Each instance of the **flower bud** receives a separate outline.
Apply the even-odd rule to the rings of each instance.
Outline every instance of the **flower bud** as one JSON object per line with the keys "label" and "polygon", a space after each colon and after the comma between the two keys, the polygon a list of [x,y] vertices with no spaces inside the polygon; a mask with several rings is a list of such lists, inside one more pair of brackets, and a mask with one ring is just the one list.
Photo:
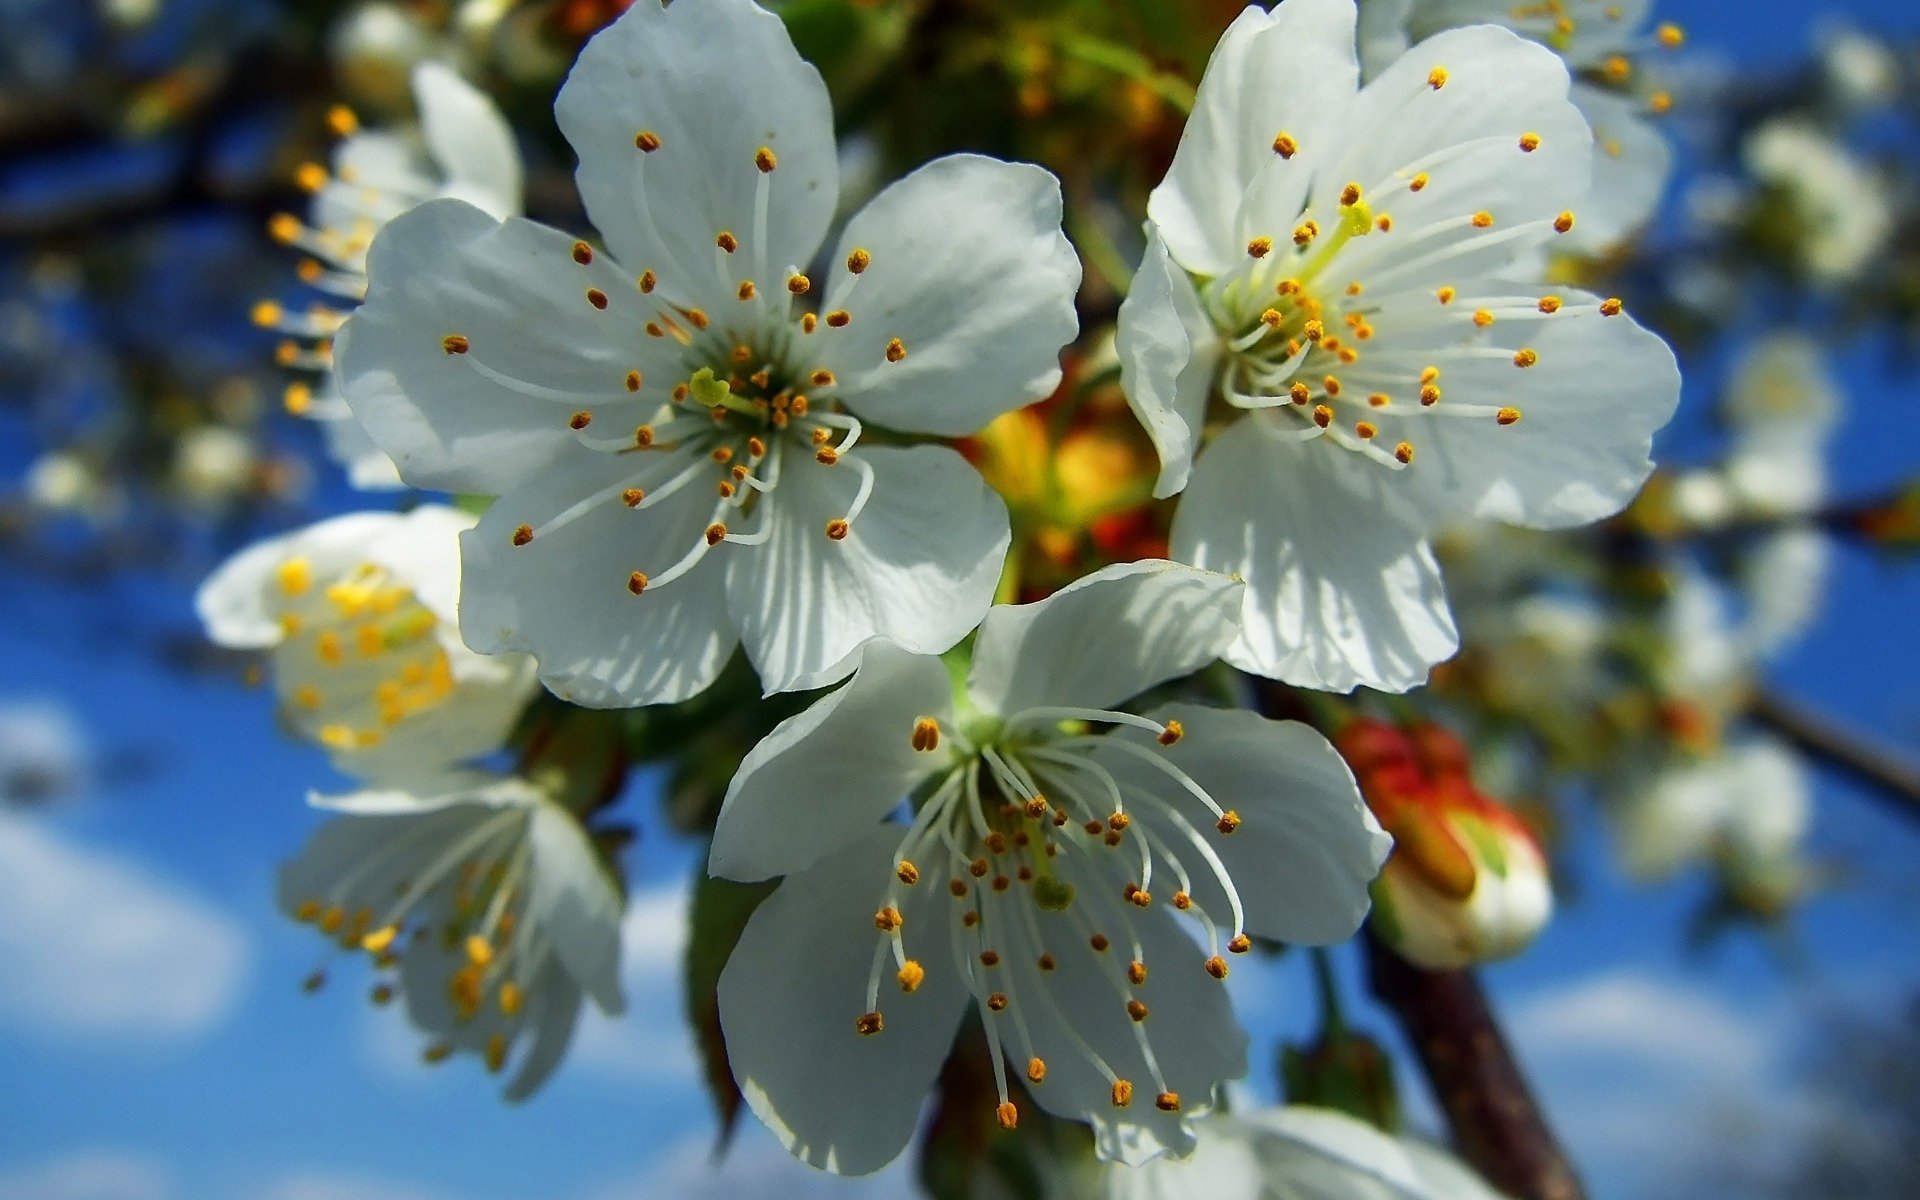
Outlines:
{"label": "flower bud", "polygon": [[1534,835],[1517,816],[1473,786],[1467,749],[1455,737],[1436,726],[1420,725],[1404,730],[1372,721],[1355,721],[1335,739],[1353,767],[1372,812],[1395,839],[1395,848],[1373,888],[1373,930],[1402,957],[1428,969],[1450,969],[1511,956],[1528,945],[1552,914],[1552,892],[1545,857]]}

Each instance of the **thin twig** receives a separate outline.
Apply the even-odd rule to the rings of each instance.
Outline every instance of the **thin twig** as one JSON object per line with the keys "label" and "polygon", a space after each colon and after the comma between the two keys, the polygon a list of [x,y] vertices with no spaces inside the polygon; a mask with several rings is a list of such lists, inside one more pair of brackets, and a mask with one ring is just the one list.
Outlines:
{"label": "thin twig", "polygon": [[1874,743],[1838,721],[1771,692],[1760,692],[1754,697],[1749,712],[1756,722],[1776,733],[1807,754],[1833,766],[1861,782],[1908,818],[1920,818],[1920,761],[1891,748]]}

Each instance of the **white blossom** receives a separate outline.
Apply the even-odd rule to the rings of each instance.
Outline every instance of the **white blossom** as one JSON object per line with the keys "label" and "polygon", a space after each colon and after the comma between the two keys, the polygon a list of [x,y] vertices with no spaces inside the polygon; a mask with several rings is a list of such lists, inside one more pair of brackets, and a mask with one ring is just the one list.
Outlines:
{"label": "white blossom", "polygon": [[1784,219],[1790,221],[1794,252],[1802,269],[1817,283],[1840,285],[1866,272],[1894,231],[1895,218],[1889,189],[1871,168],[1809,121],[1795,117],[1779,117],[1756,128],[1742,147],[1743,162],[1751,174],[1784,202]]}
{"label": "white blossom", "polygon": [[418,203],[441,196],[462,199],[499,218],[521,212],[522,170],[513,132],[488,97],[441,63],[428,61],[411,69],[419,126],[362,131],[347,110],[334,110],[334,127],[345,136],[337,149],[330,174],[316,164],[302,169],[301,182],[316,193],[308,225],[287,213],[276,217],[269,228],[276,238],[311,255],[302,265],[300,278],[333,298],[331,303],[296,312],[272,301],[256,306],[255,322],[288,335],[279,352],[281,364],[318,372],[314,379],[291,384],[285,395],[289,411],[323,422],[329,451],[357,488],[379,490],[403,486],[391,460],[372,442],[347,408],[331,370],[331,340],[366,292],[366,257],[373,238],[386,223]]}
{"label": "white blossom", "polygon": [[576,178],[605,250],[524,220],[501,222],[456,201],[427,204],[389,226],[372,250],[372,290],[341,348],[350,405],[413,485],[500,497],[465,543],[464,629],[477,648],[531,650],[550,689],[581,704],[611,706],[678,701],[703,690],[742,642],[768,691],[824,686],[853,670],[861,643],[878,633],[916,652],[941,652],[966,634],[989,604],[1009,538],[1005,507],[952,449],[864,438],[869,423],[910,435],[959,436],[1048,393],[1059,379],[1058,349],[1074,335],[1078,262],[1062,234],[1058,182],[1041,169],[962,154],[937,160],[889,187],[849,221],[823,277],[807,276],[835,208],[837,170],[829,99],[817,72],[797,56],[780,19],[746,0],[641,0],[587,45],[559,96],[555,115],[581,160]]}
{"label": "white blossom", "polygon": [[1811,816],[1811,782],[1803,761],[1775,739],[1755,735],[1706,757],[1668,756],[1649,769],[1633,772],[1617,789],[1612,814],[1623,861],[1632,875],[1651,880],[1664,879],[1716,852],[1722,854],[1737,871],[1798,861]]}
{"label": "white blossom", "polygon": [[1672,170],[1672,148],[1650,119],[1671,109],[1672,95],[1649,79],[1645,53],[1657,46],[1677,47],[1684,38],[1676,25],[1645,28],[1652,0],[1365,0],[1360,7],[1359,33],[1363,70],[1369,79],[1381,72],[1412,44],[1446,30],[1479,24],[1500,25],[1557,52],[1574,75],[1569,95],[1593,129],[1592,188],[1579,210],[1580,224],[1555,249],[1599,255],[1646,224],[1658,206]]}
{"label": "white blossom", "polygon": [[1238,667],[1306,687],[1408,689],[1458,646],[1429,535],[1442,524],[1472,518],[1555,529],[1589,522],[1618,511],[1649,473],[1651,435],[1677,404],[1679,380],[1670,350],[1608,299],[1527,279],[1524,265],[1574,224],[1590,171],[1590,132],[1567,98],[1566,68],[1553,53],[1493,26],[1448,30],[1414,47],[1363,88],[1357,86],[1352,0],[1287,0],[1272,12],[1247,9],[1217,46],[1167,180],[1150,197],[1148,254],[1119,318],[1124,387],[1163,458],[1157,495],[1185,491],[1171,530],[1174,557],[1247,580],[1245,627],[1226,657]]}
{"label": "white blossom", "polygon": [[725,798],[709,861],[714,874],[744,880],[787,877],[749,922],[719,984],[720,1011],[733,1070],[750,1105],[797,1157],[840,1173],[869,1173],[900,1153],[967,1008],[977,1007],[992,1049],[1002,1126],[1019,1120],[1005,1083],[1009,1060],[1047,1111],[1092,1123],[1100,1156],[1131,1163],[1192,1147],[1191,1119],[1213,1107],[1219,1084],[1244,1072],[1247,1043],[1220,982],[1254,935],[1318,945],[1349,937],[1367,910],[1366,888],[1389,847],[1337,752],[1308,726],[1173,702],[1140,717],[1112,706],[1210,663],[1233,635],[1240,585],[1166,562],[1109,567],[1036,604],[992,609],[984,619],[963,690],[940,660],[875,642],[850,683],[781,725],[749,754]]}
{"label": "white blossom", "polygon": [[444,506],[424,506],[407,514],[361,513],[337,517],[249,547],[218,568],[201,587],[196,605],[210,638],[227,648],[268,650],[277,698],[286,724],[302,737],[331,749],[337,765],[365,779],[395,768],[413,769],[456,762],[490,753],[502,744],[537,686],[532,661],[521,655],[484,656],[469,649],[458,636],[455,609],[458,580],[457,537],[475,518]]}
{"label": "white blossom", "polygon": [[542,1085],[566,1052],[585,995],[610,1016],[623,1008],[618,969],[622,892],[578,820],[523,779],[452,770],[404,776],[379,789],[313,801],[334,814],[280,874],[280,904],[291,917],[311,924],[345,951],[366,951],[385,975],[370,994],[377,1005],[402,995],[409,1018],[429,1040],[422,1057],[431,1065],[459,1052],[476,1054],[497,1074],[518,1054],[505,1095],[521,1100]]}

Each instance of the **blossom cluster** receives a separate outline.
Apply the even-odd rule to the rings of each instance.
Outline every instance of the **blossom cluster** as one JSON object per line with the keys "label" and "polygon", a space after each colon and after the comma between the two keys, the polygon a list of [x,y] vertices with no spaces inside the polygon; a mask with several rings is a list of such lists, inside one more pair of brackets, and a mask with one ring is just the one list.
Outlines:
{"label": "blossom cluster", "polygon": [[[1084,1127],[1127,1196],[1156,1156],[1239,1154],[1264,1138],[1318,1172],[1356,1168],[1409,1195],[1491,1195],[1427,1148],[1293,1110],[1236,1124],[1212,1113],[1249,1066],[1230,982],[1257,947],[1330,945],[1373,932],[1410,960],[1452,967],[1521,949],[1551,911],[1545,854],[1523,820],[1480,786],[1465,746],[1440,728],[1369,717],[1357,692],[1402,693],[1426,684],[1481,616],[1470,586],[1457,613],[1440,568],[1447,538],[1570,529],[1613,517],[1635,500],[1680,392],[1675,356],[1616,296],[1570,285],[1554,260],[1591,256],[1629,238],[1648,218],[1669,171],[1667,145],[1648,119],[1672,103],[1641,64],[1680,35],[1644,27],[1644,5],[1286,0],[1227,26],[1192,97],[1192,114],[1139,222],[1138,260],[1110,342],[1125,406],[1072,416],[1087,288],[1059,180],[1043,167],[968,153],[936,158],[875,190],[844,170],[831,95],[780,19],[751,0],[638,0],[584,45],[553,115],[578,162],[575,183],[593,232],[563,231],[519,216],[523,194],[512,130],[448,67],[413,73],[417,131],[364,131],[344,112],[331,170],[314,165],[312,212],[273,231],[310,256],[301,275],[336,300],[304,313],[266,304],[256,316],[286,335],[287,407],[321,419],[352,480],[453,499],[338,517],[246,549],[207,580],[200,613],[217,643],[264,653],[291,734],[325,748],[359,790],[314,801],[332,815],[281,875],[287,914],[369,958],[374,1003],[402,1000],[431,1061],[469,1052],[529,1095],[563,1058],[584,1002],[617,1013],[619,924],[625,906],[614,837],[597,820],[616,792],[626,749],[591,710],[693,713],[692,725],[751,729],[707,831],[714,879],[776,884],[740,928],[714,984],[722,1054],[739,1095],[796,1157],[829,1171],[872,1172],[912,1139],[948,1056],[984,1053],[992,1124],[1012,1132],[1034,1114]],[[1012,463],[1038,437],[1036,479],[1050,480],[1048,418],[1097,420],[1158,456],[1088,459],[1087,495],[1044,539],[1028,523],[1051,483],[1015,494]],[[1697,510],[1781,498],[1733,474],[1682,483]],[[1753,416],[1752,452],[1768,480],[1802,435],[1758,432],[1776,413]],[[1086,561],[1070,550],[1082,524],[1129,508],[1128,524]],[[1042,552],[1066,578],[1040,587],[1021,564]],[[740,650],[762,697],[728,672]],[[1727,806],[1697,818],[1704,850]]]}

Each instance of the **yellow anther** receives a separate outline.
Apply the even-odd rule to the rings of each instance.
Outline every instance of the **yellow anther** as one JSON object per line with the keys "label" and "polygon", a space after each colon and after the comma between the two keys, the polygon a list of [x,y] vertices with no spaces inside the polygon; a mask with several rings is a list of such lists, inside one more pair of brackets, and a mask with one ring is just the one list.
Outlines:
{"label": "yellow anther", "polygon": [[1299,144],[1296,139],[1286,132],[1282,131],[1277,133],[1272,143],[1272,150],[1283,159],[1290,159],[1299,151]]}
{"label": "yellow anther", "polygon": [[636,285],[643,294],[649,294],[654,291],[657,286],[657,275],[649,269],[644,271],[637,277]]}
{"label": "yellow anther", "polygon": [[507,1053],[507,1043],[504,1034],[497,1032],[489,1036],[485,1051],[485,1060],[488,1071],[496,1074],[503,1070],[506,1063]]}
{"label": "yellow anther", "polygon": [[324,167],[317,163],[302,163],[295,171],[295,183],[304,191],[315,193],[323,189],[331,179]]}
{"label": "yellow anther", "polygon": [[755,153],[755,165],[761,173],[771,173],[777,168],[777,157],[771,148],[762,145]]}
{"label": "yellow anther", "polygon": [[1328,374],[1322,381],[1323,391],[1330,397],[1336,397],[1341,393],[1342,384],[1338,377]]}
{"label": "yellow anther", "polygon": [[590,411],[582,410],[573,414],[569,419],[569,426],[576,431],[585,428],[592,422],[592,415]]}
{"label": "yellow anther", "polygon": [[1026,1070],[1026,1077],[1030,1083],[1037,1084],[1044,1082],[1047,1071],[1046,1065],[1043,1059],[1037,1056],[1029,1059]]}
{"label": "yellow anther", "polygon": [[1089,938],[1089,945],[1096,953],[1103,953],[1110,947],[1110,940],[1102,933],[1096,932]]}
{"label": "yellow anther", "polygon": [[830,370],[819,369],[812,372],[809,378],[811,384],[815,387],[829,387],[835,384],[835,376]]}
{"label": "yellow anther", "polygon": [[932,751],[939,745],[940,733],[938,722],[932,717],[920,717],[915,722],[911,736],[911,747],[917,751]]}
{"label": "yellow anther", "polygon": [[648,583],[648,577],[644,572],[634,571],[629,575],[626,586],[630,593],[637,596],[643,593]]}
{"label": "yellow anther", "polygon": [[398,935],[398,926],[389,925],[365,935],[361,943],[362,948],[370,953],[381,954],[391,947]]}
{"label": "yellow anther", "polygon": [[1382,213],[1375,217],[1374,224],[1376,229],[1382,232],[1390,232],[1393,226],[1393,220],[1390,214]]}
{"label": "yellow anther", "polygon": [[320,901],[310,899],[300,903],[295,911],[295,920],[304,923],[313,921],[319,916],[322,910]]}
{"label": "yellow anther", "polygon": [[276,571],[277,581],[282,592],[289,596],[296,596],[304,594],[311,588],[313,581],[311,563],[307,558],[301,556],[288,559],[281,563]]}
{"label": "yellow anther", "polygon": [[871,1036],[880,1032],[884,1026],[884,1020],[882,1014],[876,1011],[863,1014],[857,1018],[855,1025],[857,1032],[864,1036]]}
{"label": "yellow anther", "polygon": [[846,268],[851,273],[857,275],[864,273],[871,265],[872,257],[869,251],[863,248],[856,247],[849,254],[846,260]]}
{"label": "yellow anther", "polygon": [[609,298],[603,290],[596,288],[588,288],[585,292],[586,298],[591,306],[598,310],[605,310],[609,304]]}
{"label": "yellow anther", "polygon": [[343,105],[334,105],[327,110],[326,121],[329,130],[336,138],[347,138],[359,130],[359,122],[355,113],[349,108]]}
{"label": "yellow anther", "polygon": [[1390,406],[1391,398],[1387,393],[1376,392],[1371,394],[1366,398],[1370,407],[1379,408]]}
{"label": "yellow anther", "polygon": [[1554,219],[1553,226],[1556,232],[1563,234],[1569,232],[1575,225],[1575,214],[1571,211],[1563,211]]}
{"label": "yellow anther", "polygon": [[898,363],[906,357],[907,351],[905,346],[900,338],[892,338],[888,343],[885,349],[885,358],[890,363]]}
{"label": "yellow anther", "polygon": [[896,876],[903,885],[911,886],[917,883],[920,877],[919,869],[910,861],[904,859],[896,866]]}
{"label": "yellow anther", "polygon": [[1619,315],[1623,310],[1623,302],[1617,297],[1607,299],[1600,304],[1599,309],[1602,315],[1610,317]]}
{"label": "yellow anther", "polygon": [[1427,80],[1428,86],[1437,91],[1444,87],[1449,79],[1449,74],[1446,68],[1437,65],[1429,73]]}
{"label": "yellow anther", "polygon": [[319,927],[324,934],[331,936],[339,932],[346,920],[346,914],[344,909],[337,904],[326,909],[320,918]]}
{"label": "yellow anther", "polygon": [[1227,835],[1232,833],[1240,827],[1241,819],[1235,810],[1230,809],[1224,812],[1216,823],[1216,827],[1221,834]]}
{"label": "yellow anther", "polygon": [[1247,244],[1246,251],[1250,257],[1257,259],[1263,258],[1272,251],[1273,244],[1272,239],[1264,236],[1252,238]]}
{"label": "yellow anther", "polygon": [[464,948],[469,962],[475,966],[483,968],[492,962],[494,951],[489,941],[481,935],[473,934],[466,939]]}
{"label": "yellow anther", "polygon": [[1394,449],[1394,458],[1404,465],[1412,463],[1415,456],[1415,450],[1412,444],[1401,440]]}
{"label": "yellow anther", "polygon": [[1312,242],[1319,232],[1319,228],[1316,222],[1309,220],[1297,226],[1292,235],[1292,239],[1296,245],[1303,247]]}
{"label": "yellow anther", "polygon": [[1311,397],[1311,390],[1305,382],[1296,381],[1290,385],[1289,392],[1290,397],[1296,405],[1306,405]]}
{"label": "yellow anther", "polygon": [[1010,1131],[1016,1128],[1018,1123],[1018,1108],[1012,1101],[1004,1101],[996,1107],[996,1119],[1001,1129]]}
{"label": "yellow anther", "polygon": [[498,999],[499,1008],[504,1015],[511,1018],[518,1015],[523,1006],[524,999],[522,991],[518,984],[509,981],[502,984],[499,990]]}
{"label": "yellow anther", "polygon": [[1228,942],[1227,947],[1230,953],[1241,954],[1247,953],[1251,948],[1251,940],[1246,934],[1238,934]]}
{"label": "yellow anther", "polygon": [[441,341],[443,351],[450,355],[466,354],[470,348],[469,339],[463,335],[457,334],[448,334]]}
{"label": "yellow anther", "polygon": [[737,290],[737,298],[742,301],[751,301],[757,297],[757,287],[753,281],[747,280],[741,283]]}
{"label": "yellow anther", "polygon": [[1633,66],[1631,61],[1623,55],[1615,54],[1606,58],[1602,65],[1603,73],[1609,81],[1618,84],[1625,83],[1633,74]]}
{"label": "yellow anther", "polygon": [[1471,215],[1471,224],[1476,228],[1484,229],[1493,226],[1494,218],[1490,212],[1483,210]]}
{"label": "yellow anther", "polygon": [[1457,290],[1451,286],[1443,286],[1436,291],[1436,297],[1443,306],[1449,304],[1457,297]]}
{"label": "yellow anther", "polygon": [[264,300],[255,304],[250,313],[251,320],[257,326],[268,328],[278,325],[285,315],[281,305],[271,300]]}
{"label": "yellow anther", "polygon": [[1378,433],[1378,427],[1368,421],[1358,421],[1355,426],[1355,434],[1363,440],[1372,440]]}
{"label": "yellow anther", "polygon": [[1564,304],[1560,297],[1549,295],[1541,298],[1538,304],[1539,312],[1550,315],[1558,312]]}
{"label": "yellow anther", "polygon": [[1303,335],[1309,342],[1320,343],[1325,337],[1324,324],[1318,319],[1309,319],[1303,327]]}
{"label": "yellow anther", "polygon": [[1163,1091],[1155,1097],[1155,1106],[1162,1111],[1169,1112],[1175,1112],[1180,1111],[1181,1101],[1178,1093],[1171,1091]]}
{"label": "yellow anther", "polygon": [[919,962],[910,959],[897,971],[896,979],[903,993],[912,993],[921,985],[925,977],[925,970]]}
{"label": "yellow anther", "polygon": [[652,130],[643,130],[636,133],[634,140],[635,147],[645,153],[651,153],[658,150],[661,146],[661,139]]}
{"label": "yellow anther", "polygon": [[1514,353],[1513,360],[1515,366],[1521,368],[1530,368],[1538,363],[1538,353],[1532,348],[1523,347]]}
{"label": "yellow anther", "polygon": [[717,545],[727,537],[728,533],[727,526],[722,522],[714,522],[705,529],[703,536],[709,546]]}
{"label": "yellow anther", "polygon": [[717,234],[715,240],[717,247],[727,254],[731,254],[737,251],[739,243],[733,232],[723,230]]}
{"label": "yellow anther", "polygon": [[1414,175],[1410,180],[1408,186],[1410,191],[1417,193],[1425,189],[1430,181],[1430,176],[1425,172],[1421,172]]}
{"label": "yellow anther", "polygon": [[1671,49],[1683,45],[1685,40],[1685,32],[1679,25],[1672,23],[1663,23],[1656,29],[1656,38],[1662,46]]}
{"label": "yellow anther", "polygon": [[1000,964],[1001,958],[997,951],[986,949],[979,954],[979,959],[983,966],[990,968],[995,967]]}
{"label": "yellow anther", "polygon": [[328,665],[337,665],[345,659],[344,646],[339,634],[333,630],[324,630],[317,636],[315,650],[316,656],[320,661]]}
{"label": "yellow anther", "polygon": [[1502,407],[1497,412],[1495,418],[1498,425],[1509,426],[1518,422],[1521,418],[1522,414],[1519,409],[1512,407]]}
{"label": "yellow anther", "polygon": [[1671,111],[1674,102],[1671,93],[1664,90],[1654,92],[1649,98],[1648,103],[1649,110],[1656,115],[1663,115]]}
{"label": "yellow anther", "polygon": [[1349,182],[1342,190],[1339,201],[1342,207],[1350,207],[1359,203],[1362,193],[1362,187],[1357,182]]}
{"label": "yellow anther", "polygon": [[534,532],[531,526],[526,524],[521,524],[515,528],[511,536],[511,544],[517,547],[528,545],[534,538]]}
{"label": "yellow anther", "polygon": [[1323,429],[1329,427],[1333,421],[1334,413],[1331,407],[1326,405],[1318,405],[1313,409],[1312,417],[1316,425]]}
{"label": "yellow anther", "polygon": [[296,241],[303,232],[301,224],[298,219],[290,214],[280,213],[270,218],[267,227],[269,234],[275,241],[285,244]]}
{"label": "yellow anther", "polygon": [[1136,1023],[1144,1022],[1149,1014],[1148,1005],[1137,999],[1129,999],[1125,1006],[1129,1017]]}
{"label": "yellow anther", "polygon": [[1144,963],[1138,960],[1134,960],[1128,965],[1127,974],[1130,982],[1135,986],[1143,985],[1147,977],[1147,969]]}
{"label": "yellow anther", "polygon": [[1112,1105],[1117,1108],[1125,1108],[1131,1104],[1133,1096],[1133,1083],[1123,1079],[1113,1081],[1110,1093]]}
{"label": "yellow anther", "polygon": [[1494,323],[1495,317],[1491,311],[1483,308],[1475,311],[1472,316],[1473,323],[1478,327],[1485,328]]}
{"label": "yellow anther", "polygon": [[830,540],[839,541],[844,540],[850,533],[850,523],[841,517],[827,521],[825,528],[825,534]]}
{"label": "yellow anther", "polygon": [[1171,746],[1178,742],[1184,735],[1184,726],[1178,719],[1169,719],[1164,725],[1161,731],[1157,736],[1157,741],[1163,746]]}
{"label": "yellow anther", "polygon": [[690,308],[683,310],[684,314],[697,330],[705,330],[710,325],[710,319],[703,309],[696,308]]}
{"label": "yellow anther", "polygon": [[1222,958],[1216,955],[1205,960],[1204,967],[1208,974],[1218,980],[1223,980],[1228,976],[1229,970],[1227,962]]}

